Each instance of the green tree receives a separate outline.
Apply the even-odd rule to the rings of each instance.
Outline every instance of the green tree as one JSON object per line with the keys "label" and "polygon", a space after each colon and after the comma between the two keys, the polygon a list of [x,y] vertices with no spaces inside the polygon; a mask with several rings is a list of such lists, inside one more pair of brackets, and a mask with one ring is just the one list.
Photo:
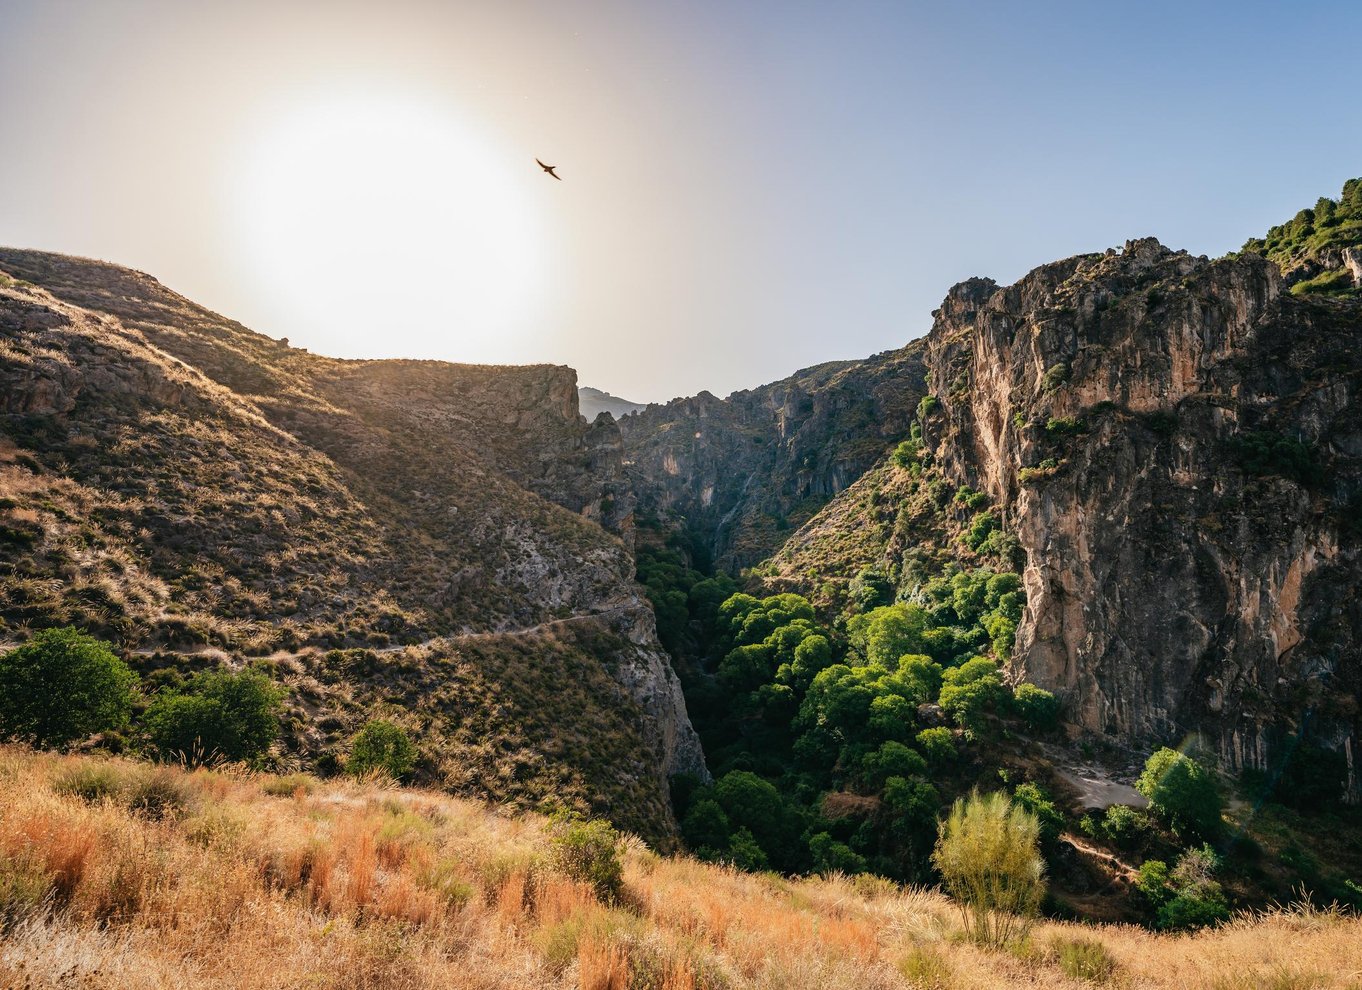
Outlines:
{"label": "green tree", "polygon": [[823,874],[832,873],[857,874],[866,872],[868,865],[866,859],[851,849],[848,845],[835,839],[827,832],[820,832],[810,837],[809,844],[810,854],[816,871]]}
{"label": "green tree", "polygon": [[28,740],[44,746],[61,746],[94,733],[121,728],[127,721],[137,677],[113,652],[111,645],[69,627],[38,632],[25,644],[0,657],[0,735]]}
{"label": "green tree", "polygon": [[1214,838],[1220,831],[1223,799],[1213,774],[1194,759],[1166,746],[1152,754],[1136,784],[1136,790],[1147,798],[1153,811],[1180,835],[1208,839]]}
{"label": "green tree", "polygon": [[356,776],[364,776],[379,770],[395,781],[405,780],[414,770],[418,756],[418,750],[403,728],[392,722],[384,719],[375,719],[368,722],[352,741],[346,770]]}
{"label": "green tree", "polygon": [[1039,825],[1034,815],[1010,801],[1005,793],[994,793],[981,797],[977,792],[954,802],[950,816],[941,825],[933,862],[941,874],[946,891],[959,902],[969,935],[980,944],[998,947],[1025,936],[1032,923],[1045,893],[1044,862],[1039,851]]}
{"label": "green tree", "polygon": [[191,762],[248,761],[260,757],[278,736],[284,691],[261,672],[247,669],[239,672],[217,671],[201,673],[192,678],[184,691],[170,691],[161,693],[148,708],[146,721],[149,734],[161,756],[182,758]]}
{"label": "green tree", "polygon": [[940,696],[940,706],[971,734],[977,734],[983,727],[985,713],[996,708],[1006,697],[1006,692],[998,666],[986,658],[974,657],[960,666],[945,671]]}
{"label": "green tree", "polygon": [[1040,688],[1033,684],[1024,682],[1016,686],[1013,693],[1013,707],[1020,717],[1033,729],[1039,731],[1050,731],[1058,727],[1060,706],[1058,701],[1052,693]]}

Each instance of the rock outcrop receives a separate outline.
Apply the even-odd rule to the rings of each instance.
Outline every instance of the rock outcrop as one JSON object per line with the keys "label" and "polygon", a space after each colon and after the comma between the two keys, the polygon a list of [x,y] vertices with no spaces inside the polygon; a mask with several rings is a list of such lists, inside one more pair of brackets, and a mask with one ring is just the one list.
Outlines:
{"label": "rock outcrop", "polygon": [[1361,305],[1331,300],[1301,301],[1284,294],[1277,266],[1255,255],[1212,262],[1143,239],[1109,252],[1043,266],[1010,288],[975,279],[950,291],[928,339],[929,382],[942,403],[926,439],[949,478],[991,494],[1025,551],[1027,608],[1014,651],[1015,674],[1063,695],[1078,725],[1119,738],[1172,739],[1191,731],[1214,737],[1228,766],[1264,766],[1275,736],[1306,727],[1338,746],[1358,735],[1358,699],[1362,691],[1362,552],[1357,527],[1358,492],[1362,490]]}

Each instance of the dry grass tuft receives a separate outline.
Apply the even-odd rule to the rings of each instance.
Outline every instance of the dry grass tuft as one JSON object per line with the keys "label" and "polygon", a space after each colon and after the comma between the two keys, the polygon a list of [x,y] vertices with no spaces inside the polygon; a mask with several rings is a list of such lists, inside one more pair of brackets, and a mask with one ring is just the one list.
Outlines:
{"label": "dry grass tuft", "polygon": [[[632,840],[625,845],[625,894],[619,905],[601,904],[590,887],[552,871],[544,822],[531,816],[511,817],[469,800],[348,781],[291,780],[223,770],[186,772],[113,760],[53,756],[0,746],[0,783],[14,798],[0,806],[0,986],[122,988],[314,987],[683,990],[878,988],[1090,987],[1102,985],[1199,990],[1357,988],[1362,966],[1362,923],[1356,916],[1299,905],[1242,917],[1218,930],[1174,937],[1128,927],[1042,923],[1024,948],[994,953],[967,942],[953,906],[934,891],[905,890],[861,878],[782,879],[656,855]],[[175,796],[163,813],[151,813],[142,797],[151,792]]]}

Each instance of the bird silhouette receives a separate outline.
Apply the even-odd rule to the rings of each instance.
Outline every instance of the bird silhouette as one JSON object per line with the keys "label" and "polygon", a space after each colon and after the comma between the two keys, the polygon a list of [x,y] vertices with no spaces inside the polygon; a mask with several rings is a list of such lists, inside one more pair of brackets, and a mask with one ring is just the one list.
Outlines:
{"label": "bird silhouette", "polygon": [[547,173],[561,182],[561,177],[556,174],[555,170],[556,166],[552,166],[546,165],[536,157],[535,159],[536,163]]}

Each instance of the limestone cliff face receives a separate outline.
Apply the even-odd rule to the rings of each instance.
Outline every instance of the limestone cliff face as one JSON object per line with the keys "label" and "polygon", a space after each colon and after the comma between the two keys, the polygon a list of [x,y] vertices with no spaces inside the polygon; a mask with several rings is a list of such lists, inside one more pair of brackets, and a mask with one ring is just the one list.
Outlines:
{"label": "limestone cliff face", "polygon": [[875,463],[906,431],[916,405],[924,393],[921,343],[859,361],[835,362],[802,371],[782,381],[720,399],[707,392],[648,408],[621,421],[628,475],[639,498],[640,511],[652,521],[689,530],[694,546],[720,568],[734,570],[760,561],[778,549],[802,523]]}
{"label": "limestone cliff face", "polygon": [[1230,766],[1261,766],[1275,739],[1304,725],[1336,744],[1357,747],[1362,676],[1362,551],[1357,520],[1362,479],[1362,306],[1347,301],[1297,300],[1284,293],[1276,265],[1254,256],[1210,262],[1145,241],[1039,268],[1012,287],[974,279],[950,290],[927,341],[928,383],[942,404],[927,433],[928,445],[950,478],[990,493],[1025,550],[1027,608],[1014,653],[1015,674],[1061,694],[1082,727],[1122,738],[1172,739],[1191,730],[1209,733]]}

